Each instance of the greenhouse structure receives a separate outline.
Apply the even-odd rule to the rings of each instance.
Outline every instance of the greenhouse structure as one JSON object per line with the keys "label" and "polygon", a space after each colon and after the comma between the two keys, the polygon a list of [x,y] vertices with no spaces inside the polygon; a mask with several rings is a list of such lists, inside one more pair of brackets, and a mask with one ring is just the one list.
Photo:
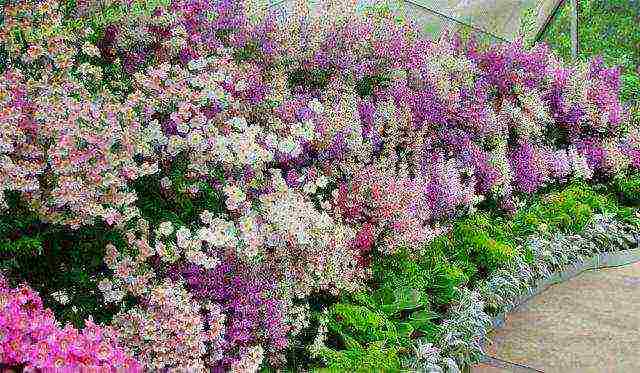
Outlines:
{"label": "greenhouse structure", "polygon": [[4,0],[0,12],[0,372],[416,372],[425,373],[558,372],[640,372],[640,114],[640,0]]}

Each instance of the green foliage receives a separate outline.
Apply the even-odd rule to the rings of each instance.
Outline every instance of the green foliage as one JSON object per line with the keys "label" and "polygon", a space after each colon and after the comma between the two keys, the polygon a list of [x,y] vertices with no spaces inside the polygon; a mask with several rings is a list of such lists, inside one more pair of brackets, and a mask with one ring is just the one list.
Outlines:
{"label": "green foliage", "polygon": [[[399,355],[407,351],[411,344],[410,338],[415,329],[411,323],[398,321],[393,315],[407,308],[410,309],[421,306],[418,295],[410,289],[401,289],[387,297],[368,293],[355,294],[352,299],[347,299],[350,303],[336,303],[329,308],[327,313],[320,315],[325,321],[329,334],[329,346],[323,346],[317,352],[317,357],[323,360],[325,366],[330,369],[354,371],[394,371],[400,369],[400,362]],[[429,321],[419,320],[424,323]]]}
{"label": "green foliage", "polygon": [[387,85],[391,78],[385,76],[377,75],[370,76],[366,76],[356,82],[356,91],[360,97],[365,97],[373,95],[373,94],[378,87],[383,87]]}
{"label": "green foliage", "polygon": [[[100,302],[102,298],[97,288],[97,283],[106,269],[103,262],[106,243],[112,242],[120,247],[125,247],[123,239],[119,233],[102,224],[98,224],[73,230],[40,222],[35,214],[29,211],[25,205],[15,193],[7,193],[9,210],[0,216],[0,269],[14,285],[25,282],[39,292],[46,306],[52,309],[59,320],[81,326],[86,318],[91,315],[98,322],[108,321],[117,310]],[[56,301],[54,294],[62,290],[68,295],[69,301],[66,305]]]}
{"label": "green foliage", "polygon": [[301,69],[296,69],[289,74],[288,79],[288,84],[290,88],[302,87],[308,90],[319,90],[323,89],[328,85],[332,72],[329,70],[315,70],[309,71]]}
{"label": "green foliage", "polygon": [[485,213],[477,213],[467,218],[455,223],[452,232],[452,237],[456,251],[453,256],[463,261],[469,261],[475,265],[481,273],[490,273],[506,265],[515,258],[518,253],[508,230],[501,219],[489,215]]}
{"label": "green foliage", "polygon": [[433,289],[436,294],[448,294],[440,288],[449,288],[449,300],[454,296],[453,284],[446,284],[445,281],[460,281],[446,276],[442,270],[443,279],[431,275],[432,271],[423,271],[421,266],[405,254],[401,253],[390,257],[381,258],[374,268],[374,275],[377,288],[354,294],[330,306],[326,313],[319,313],[329,331],[329,345],[320,349],[318,355],[325,363],[328,368],[352,371],[394,371],[399,369],[401,356],[412,351],[413,339],[423,337],[430,341],[437,341],[441,332],[439,326],[434,322],[437,316],[430,308],[428,290]]}
{"label": "green foliage", "polygon": [[378,341],[365,346],[352,339],[347,339],[345,344],[349,347],[344,350],[336,350],[326,347],[320,348],[319,355],[325,362],[326,369],[315,369],[319,372],[324,372],[328,371],[333,372],[391,372],[400,371],[400,360],[398,356],[398,351],[392,346],[386,346],[384,341]]}
{"label": "green foliage", "polygon": [[[169,0],[135,0],[129,4],[122,2],[114,2],[103,7],[98,11],[91,15],[91,22],[95,24],[103,26],[120,22],[125,17],[132,17],[151,16],[159,7],[167,7],[171,4]],[[75,7],[76,0],[66,0],[70,7]]]}
{"label": "green foliage", "polygon": [[614,190],[618,193],[619,197],[623,203],[634,206],[640,205],[640,174],[634,174],[628,176],[624,175],[616,178],[612,183]]}
{"label": "green foliage", "polygon": [[[623,220],[634,221],[633,210],[622,206],[603,188],[591,187],[581,183],[574,183],[563,189],[551,192],[528,201],[528,206],[509,219],[484,211],[455,221],[449,234],[438,236],[416,256],[403,251],[391,255],[376,257],[372,266],[373,282],[369,290],[346,297],[328,307],[327,313],[322,314],[329,333],[329,343],[321,349],[319,355],[330,370],[353,371],[385,371],[398,369],[398,359],[402,360],[418,339],[436,344],[444,333],[439,322],[461,296],[460,289],[468,287],[497,270],[506,267],[520,255],[527,261],[533,260],[530,252],[520,252],[517,248],[520,239],[540,232],[543,226],[546,232],[578,232],[588,224],[596,213],[613,213]],[[635,179],[627,178],[626,194],[640,193],[640,175]]]}
{"label": "green foliage", "polygon": [[[640,64],[640,32],[638,32],[638,24],[640,20],[640,7],[637,0],[579,0],[579,7],[580,16],[579,25],[580,49],[579,57],[582,60],[587,60],[596,55],[601,55],[609,66],[620,65],[622,69],[622,77],[621,98],[625,101],[640,101],[640,72],[638,68]],[[571,8],[568,1],[561,9],[556,19],[543,37],[544,41],[557,51],[567,60],[571,60],[570,18]]]}
{"label": "green foliage", "polygon": [[410,258],[405,252],[381,258],[374,265],[374,276],[382,291],[392,292],[396,289],[406,288],[414,289],[422,294],[422,298],[429,299],[435,304],[447,304],[456,297],[456,287],[465,284],[469,279],[463,268],[450,262],[445,253],[438,245],[442,243],[446,245],[452,243],[441,237],[431,244],[430,250],[426,252],[418,258]]}
{"label": "green foliage", "polygon": [[363,343],[368,343],[378,341],[386,341],[393,344],[406,344],[407,336],[401,333],[397,324],[390,319],[389,315],[380,309],[376,309],[354,304],[337,303],[330,308],[329,313],[329,322],[328,327],[330,331],[335,333],[344,339],[345,343],[349,340],[357,340]]}
{"label": "green foliage", "polygon": [[241,62],[254,60],[258,60],[261,56],[259,46],[256,42],[250,42],[243,47],[234,51],[233,57],[237,62]]}
{"label": "green foliage", "polygon": [[420,255],[411,256],[406,250],[392,255],[374,258],[373,271],[374,284],[370,290],[350,296],[330,306],[326,314],[322,314],[329,333],[329,346],[324,346],[319,355],[329,368],[353,370],[382,370],[397,369],[397,359],[411,351],[416,338],[434,343],[440,339],[442,331],[437,322],[459,296],[458,289],[469,284],[473,279],[504,266],[518,254],[503,220],[486,214],[477,214],[456,222],[450,235],[440,236],[423,249]]}
{"label": "green foliage", "polygon": [[[193,182],[185,177],[188,166],[188,161],[184,156],[179,156],[167,171],[149,175],[137,180],[133,185],[138,197],[136,204],[140,210],[143,217],[148,220],[151,225],[156,225],[163,221],[169,221],[178,225],[187,225],[197,220],[200,213],[205,209],[219,216],[224,214],[226,210],[223,205],[223,197],[220,192],[214,189],[211,184],[201,181]],[[160,187],[160,179],[166,176],[171,182],[171,190],[164,193]],[[197,186],[199,192],[194,196],[188,192],[188,188],[193,185]],[[217,180],[222,181],[221,173]]]}
{"label": "green foliage", "polygon": [[[106,244],[113,243],[120,250],[128,250],[121,233],[101,222],[75,230],[44,223],[24,204],[16,193],[6,193],[9,210],[0,217],[0,270],[5,272],[12,283],[26,282],[40,293],[46,306],[52,308],[59,320],[68,321],[79,327],[90,314],[97,322],[109,321],[118,310],[102,303],[102,297],[97,288],[97,283],[108,271],[103,262]],[[180,225],[195,221],[202,210],[207,209],[218,215],[224,212],[220,193],[207,183],[197,181],[199,192],[194,196],[189,194],[188,188],[195,183],[185,178],[188,163],[186,159],[180,158],[165,172],[139,179],[134,184],[138,197],[136,203],[142,214],[153,226],[166,219]],[[159,179],[166,175],[172,182],[171,190],[166,194],[161,193]],[[63,305],[55,299],[54,294],[61,291],[68,294],[69,302]]]}
{"label": "green foliage", "polygon": [[552,233],[559,231],[566,232],[578,232],[584,229],[595,213],[615,213],[622,221],[637,224],[633,210],[619,206],[616,200],[611,196],[598,193],[591,187],[583,183],[575,183],[562,190],[538,198],[530,206],[518,212],[513,220],[513,233],[518,236],[525,236],[542,231]]}

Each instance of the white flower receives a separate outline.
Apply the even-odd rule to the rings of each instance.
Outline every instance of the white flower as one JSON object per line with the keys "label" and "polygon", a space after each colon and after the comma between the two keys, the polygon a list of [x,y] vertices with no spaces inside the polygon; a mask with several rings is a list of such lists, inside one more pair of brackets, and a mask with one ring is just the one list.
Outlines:
{"label": "white flower", "polygon": [[249,150],[244,153],[243,156],[245,159],[247,164],[255,164],[260,160],[261,156],[265,155],[260,147],[255,144],[251,146]]}
{"label": "white flower", "polygon": [[303,192],[307,194],[311,194],[316,192],[316,184],[312,183],[306,183],[303,188]]}
{"label": "white flower", "polygon": [[160,223],[157,230],[157,233],[162,236],[168,236],[172,234],[173,232],[173,226],[171,222],[170,221],[166,221],[161,223]]}
{"label": "white flower", "polygon": [[271,133],[270,133],[266,135],[264,140],[266,145],[271,148],[276,148],[278,145],[278,140],[277,136]]}
{"label": "white flower", "polygon": [[213,212],[212,214],[209,210],[205,210],[200,214],[200,218],[203,223],[207,225],[211,225],[214,217]]}
{"label": "white flower", "polygon": [[328,201],[322,201],[320,204],[320,205],[323,210],[327,210],[327,211],[331,210],[331,203]]}
{"label": "white flower", "polygon": [[121,301],[124,297],[124,291],[122,290],[110,290],[104,293],[105,302],[110,303],[116,303]]}
{"label": "white flower", "polygon": [[180,248],[186,248],[189,242],[188,242],[191,237],[191,231],[187,228],[183,226],[179,228],[176,232],[176,237],[177,243]]}
{"label": "white flower", "polygon": [[113,285],[113,283],[108,279],[106,278],[102,280],[97,284],[98,289],[103,293],[108,291],[112,289]]}
{"label": "white flower", "polygon": [[283,153],[291,154],[296,148],[296,141],[289,137],[285,139],[278,145],[278,150]]}
{"label": "white flower", "polygon": [[182,149],[184,145],[184,141],[181,137],[173,135],[169,138],[168,145],[168,151],[172,156],[176,156]]}
{"label": "white flower", "polygon": [[587,180],[591,179],[593,176],[593,171],[590,167],[587,161],[586,157],[578,153],[575,147],[572,146],[569,150],[569,156],[572,161],[574,173],[575,177]]}
{"label": "white flower", "polygon": [[216,71],[212,76],[212,78],[214,81],[219,83],[225,81],[225,77],[224,73],[220,72],[221,71]]}
{"label": "white flower", "polygon": [[240,229],[245,233],[249,233],[253,231],[255,228],[255,223],[253,218],[249,216],[245,216],[240,219],[239,224]]}
{"label": "white flower", "polygon": [[219,87],[218,87],[214,89],[207,89],[204,93],[205,97],[206,97],[211,100],[212,99],[223,100],[226,96],[226,94],[224,90]]}
{"label": "white flower", "polygon": [[93,57],[98,57],[100,56],[100,52],[98,48],[94,45],[87,41],[83,44],[82,48],[82,52],[87,55]]}
{"label": "white flower", "polygon": [[207,119],[203,114],[197,114],[199,115],[194,115],[191,119],[190,124],[191,128],[196,128],[201,129],[206,125],[208,120]]}
{"label": "white flower", "polygon": [[291,150],[291,154],[293,157],[297,157],[301,155],[303,151],[302,145],[300,143],[296,142],[292,151]]}
{"label": "white flower", "polygon": [[54,299],[61,304],[64,305],[68,304],[70,300],[69,296],[67,292],[63,290],[61,290],[51,294]]}
{"label": "white flower", "polygon": [[190,85],[196,88],[202,88],[205,84],[205,83],[201,77],[197,76],[195,77],[191,77],[189,80]]}
{"label": "white flower", "polygon": [[259,250],[260,246],[255,244],[249,239],[246,240],[249,241],[239,247],[240,251],[242,255],[248,258],[252,258],[256,256],[259,252]]}
{"label": "white flower", "polygon": [[238,130],[243,131],[247,129],[248,128],[248,124],[247,120],[243,117],[235,117],[230,119],[229,119],[228,123],[232,126]]}
{"label": "white flower", "polygon": [[170,178],[166,176],[160,180],[160,184],[163,189],[168,189],[171,187],[172,183]]}
{"label": "white flower", "polygon": [[328,184],[329,180],[326,176],[322,175],[317,178],[316,183],[317,187],[321,188],[325,188]]}
{"label": "white flower", "polygon": [[196,238],[197,236],[197,240],[204,242],[211,243],[213,236],[213,232],[210,228],[202,227],[203,228],[199,228],[195,233]]}
{"label": "white flower", "polygon": [[248,85],[245,79],[241,79],[236,82],[235,87],[237,91],[242,91],[246,89]]}
{"label": "white flower", "polygon": [[219,260],[210,256],[206,256],[203,261],[201,261],[200,265],[201,265],[206,269],[212,269],[216,267],[219,263]]}
{"label": "white flower", "polygon": [[324,112],[324,108],[323,104],[316,99],[314,97],[314,99],[310,101],[308,105],[311,110],[318,114],[322,114]]}
{"label": "white flower", "polygon": [[191,70],[200,70],[204,68],[207,64],[207,60],[204,58],[197,58],[199,59],[194,59],[188,62],[187,67]]}
{"label": "white flower", "polygon": [[191,147],[196,147],[201,144],[205,140],[199,131],[194,131],[190,133],[189,133],[187,137],[187,141]]}
{"label": "white flower", "polygon": [[190,127],[188,123],[182,122],[177,125],[177,131],[183,134],[185,134],[189,132],[190,131]]}
{"label": "white flower", "polygon": [[303,123],[303,125],[301,131],[301,137],[308,141],[312,141],[314,139],[315,135],[315,125],[312,121],[308,120]]}
{"label": "white flower", "polygon": [[294,135],[300,137],[302,137],[302,130],[303,128],[302,123],[298,122],[291,124],[290,128],[290,132]]}
{"label": "white flower", "polygon": [[226,202],[229,209],[234,210],[238,208],[238,205],[245,201],[246,197],[244,193],[239,187],[231,186],[226,186],[224,189],[225,195],[226,193],[227,198]]}
{"label": "white flower", "polygon": [[302,245],[310,244],[311,243],[311,239],[310,237],[304,229],[300,229],[295,233],[298,243]]}

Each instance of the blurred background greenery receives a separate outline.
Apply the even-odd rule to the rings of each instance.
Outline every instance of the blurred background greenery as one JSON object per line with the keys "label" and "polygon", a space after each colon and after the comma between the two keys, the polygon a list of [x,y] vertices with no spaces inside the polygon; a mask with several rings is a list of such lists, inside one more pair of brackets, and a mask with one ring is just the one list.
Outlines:
{"label": "blurred background greenery", "polygon": [[[608,66],[619,65],[622,69],[622,79],[621,96],[624,101],[631,105],[640,105],[640,0],[579,0],[579,34],[580,42],[579,59],[587,60],[595,56],[601,55]],[[569,61],[571,57],[570,21],[571,7],[570,1],[565,1],[561,7],[555,19],[540,40],[547,43],[564,58]]]}

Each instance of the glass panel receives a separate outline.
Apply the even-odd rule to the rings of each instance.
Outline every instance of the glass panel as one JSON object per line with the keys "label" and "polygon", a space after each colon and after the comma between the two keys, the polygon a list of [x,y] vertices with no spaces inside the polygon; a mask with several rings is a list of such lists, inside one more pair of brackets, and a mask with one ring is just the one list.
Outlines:
{"label": "glass panel", "polygon": [[[480,34],[489,34],[492,41],[512,41],[521,36],[534,36],[547,19],[549,14],[554,10],[559,0],[396,0],[397,9],[408,18],[414,20],[424,33],[435,37],[443,30],[464,30],[471,33]],[[286,12],[282,15],[289,14],[293,0],[262,0]],[[359,7],[384,2],[376,0],[356,0]],[[533,26],[526,28],[522,27],[527,21]],[[309,4],[317,4],[318,0],[309,0]]]}

